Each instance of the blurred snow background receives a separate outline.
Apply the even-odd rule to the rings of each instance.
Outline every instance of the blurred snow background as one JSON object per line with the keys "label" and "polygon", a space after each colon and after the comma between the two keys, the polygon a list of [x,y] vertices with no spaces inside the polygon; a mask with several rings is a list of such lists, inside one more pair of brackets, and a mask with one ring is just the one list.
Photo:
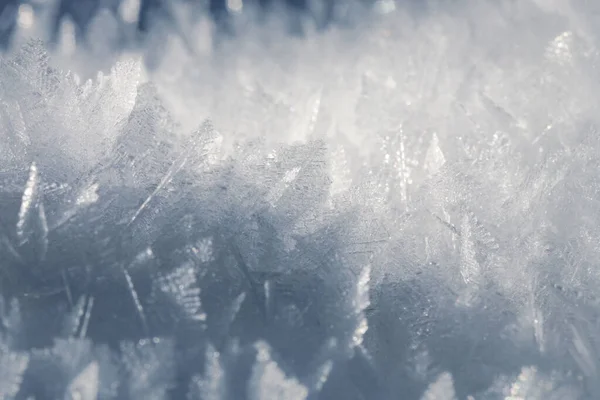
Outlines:
{"label": "blurred snow background", "polygon": [[348,1],[262,4],[231,0],[225,3],[161,2],[68,2],[38,1],[5,3],[2,13],[5,50],[0,63],[0,331],[0,398],[7,399],[530,399],[599,399],[600,279],[599,177],[600,157],[597,5],[583,0],[376,2]]}

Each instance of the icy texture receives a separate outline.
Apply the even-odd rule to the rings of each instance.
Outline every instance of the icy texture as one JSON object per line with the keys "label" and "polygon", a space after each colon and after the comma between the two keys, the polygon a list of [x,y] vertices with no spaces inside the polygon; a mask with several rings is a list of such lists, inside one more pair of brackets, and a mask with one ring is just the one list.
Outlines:
{"label": "icy texture", "polygon": [[[207,21],[179,21],[186,39],[159,31],[166,61],[145,72],[151,54],[120,54],[110,72],[87,81],[55,64],[78,67],[92,53],[110,52],[110,17],[96,20],[97,48],[48,53],[43,42],[28,39],[24,28],[16,34],[24,44],[1,58],[0,79],[0,398],[12,399],[400,399],[600,399],[600,306],[598,174],[600,148],[597,67],[600,58],[594,6],[588,1],[460,1],[450,7],[431,1],[421,11],[383,0],[353,29],[311,33],[302,38],[273,39],[273,32],[247,27],[243,14],[231,22],[240,35],[208,46],[202,43]],[[29,10],[35,28],[41,11]]]}
{"label": "icy texture", "polygon": [[454,400],[456,399],[453,385],[453,381],[451,375],[447,373],[442,373],[435,381],[431,383],[426,391],[420,400]]}

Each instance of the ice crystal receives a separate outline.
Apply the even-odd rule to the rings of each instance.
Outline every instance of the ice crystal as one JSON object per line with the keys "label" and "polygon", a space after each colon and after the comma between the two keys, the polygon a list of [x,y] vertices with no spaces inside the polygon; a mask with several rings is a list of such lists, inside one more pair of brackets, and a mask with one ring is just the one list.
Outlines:
{"label": "ice crystal", "polygon": [[456,398],[454,389],[452,376],[446,372],[441,374],[436,380],[437,381],[431,383],[421,398],[421,400],[455,400]]}
{"label": "ice crystal", "polygon": [[[462,1],[449,4],[433,1],[420,6],[378,0],[371,11],[350,1],[332,8],[330,14],[349,22],[359,9],[363,21],[350,28],[313,32],[305,19],[296,28],[304,37],[274,36],[275,21],[263,20],[271,31],[250,27],[250,3],[229,2],[228,39],[215,33],[189,2],[168,8],[178,34],[158,27],[148,34],[146,47],[116,54],[112,47],[131,34],[136,14],[145,12],[146,2],[117,2],[90,18],[88,45],[82,48],[77,21],[61,20],[56,50],[26,36],[42,33],[53,2],[19,5],[14,49],[1,56],[0,74],[0,398],[145,399],[397,399],[598,399],[600,297],[598,207],[598,39],[594,4],[574,1]],[[326,13],[324,3],[310,2],[312,12]],[[107,73],[88,73],[96,59]]]}
{"label": "ice crystal", "polygon": [[193,382],[193,386],[190,391],[190,400],[198,398],[208,400],[219,400],[225,398],[227,386],[225,372],[221,360],[221,355],[213,346],[209,344],[206,350],[206,359],[204,376],[196,378]]}
{"label": "ice crystal", "polygon": [[307,388],[302,385],[294,378],[288,378],[271,357],[269,346],[261,341],[256,344],[257,356],[256,363],[253,368],[252,375],[249,382],[249,399],[254,400],[273,399],[282,400],[286,399],[295,400],[303,400],[307,398],[308,394]]}
{"label": "ice crystal", "polygon": [[39,262],[44,260],[47,251],[48,241],[48,227],[41,193],[40,180],[36,165],[32,164],[30,171],[28,180],[24,189],[16,228],[16,233],[19,246],[23,246],[29,242],[33,246],[32,251]]}
{"label": "ice crystal", "polygon": [[166,275],[156,278],[155,283],[158,291],[174,300],[182,309],[183,314],[189,318],[200,321],[205,320],[206,316],[202,310],[200,300],[200,290],[197,286],[197,282],[195,276],[196,272],[192,264],[185,265],[185,264]]}
{"label": "ice crystal", "polygon": [[19,390],[22,383],[22,377],[27,367],[29,360],[29,356],[25,354],[14,353],[4,347],[1,351],[0,360],[0,399],[10,399],[15,397]]}
{"label": "ice crystal", "polygon": [[98,393],[99,368],[97,362],[91,362],[88,366],[84,368],[76,378],[72,381],[67,390],[69,399],[76,400],[93,400],[97,399]]}
{"label": "ice crystal", "polygon": [[121,348],[125,370],[128,375],[128,398],[135,399],[162,399],[167,398],[167,392],[170,388],[174,373],[173,356],[173,345],[171,342],[157,338],[141,340],[138,344],[126,343],[122,344]]}

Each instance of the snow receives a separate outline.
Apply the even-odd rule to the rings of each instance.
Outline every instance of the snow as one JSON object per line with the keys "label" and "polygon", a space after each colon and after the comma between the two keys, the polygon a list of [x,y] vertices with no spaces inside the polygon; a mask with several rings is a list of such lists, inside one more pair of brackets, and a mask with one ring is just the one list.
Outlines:
{"label": "snow", "polygon": [[172,8],[178,32],[156,25],[145,42],[124,50],[114,45],[131,32],[141,2],[124,1],[117,14],[101,13],[90,22],[91,45],[77,44],[68,20],[54,49],[43,41],[53,3],[20,6],[13,46],[0,58],[0,399],[330,399],[594,399],[599,397],[600,250],[598,169],[600,163],[597,11],[589,1],[459,1],[452,4],[431,0],[419,8],[400,1],[376,1],[372,8],[350,1],[334,7],[334,17],[346,22],[321,31],[300,17],[303,37],[283,33],[285,15],[273,14],[258,27],[249,2],[230,2],[232,36],[223,38],[209,20],[185,3]]}

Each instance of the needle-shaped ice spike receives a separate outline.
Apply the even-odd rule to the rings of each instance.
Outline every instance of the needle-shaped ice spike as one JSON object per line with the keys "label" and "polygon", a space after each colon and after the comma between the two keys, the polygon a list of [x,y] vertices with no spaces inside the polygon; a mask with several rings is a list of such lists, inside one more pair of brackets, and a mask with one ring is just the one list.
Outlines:
{"label": "needle-shaped ice spike", "polygon": [[22,197],[20,210],[19,210],[17,226],[17,236],[20,245],[24,244],[27,240],[28,227],[30,216],[33,212],[35,206],[39,196],[39,176],[37,167],[35,163],[33,163],[30,168],[29,175]]}
{"label": "needle-shaped ice spike", "polygon": [[29,177],[27,181],[22,195],[21,204],[18,215],[16,230],[18,245],[22,247],[27,245],[29,251],[34,257],[36,262],[44,261],[48,247],[48,225],[44,208],[43,199],[43,192],[41,184],[41,179],[36,164],[34,163],[30,166]]}

